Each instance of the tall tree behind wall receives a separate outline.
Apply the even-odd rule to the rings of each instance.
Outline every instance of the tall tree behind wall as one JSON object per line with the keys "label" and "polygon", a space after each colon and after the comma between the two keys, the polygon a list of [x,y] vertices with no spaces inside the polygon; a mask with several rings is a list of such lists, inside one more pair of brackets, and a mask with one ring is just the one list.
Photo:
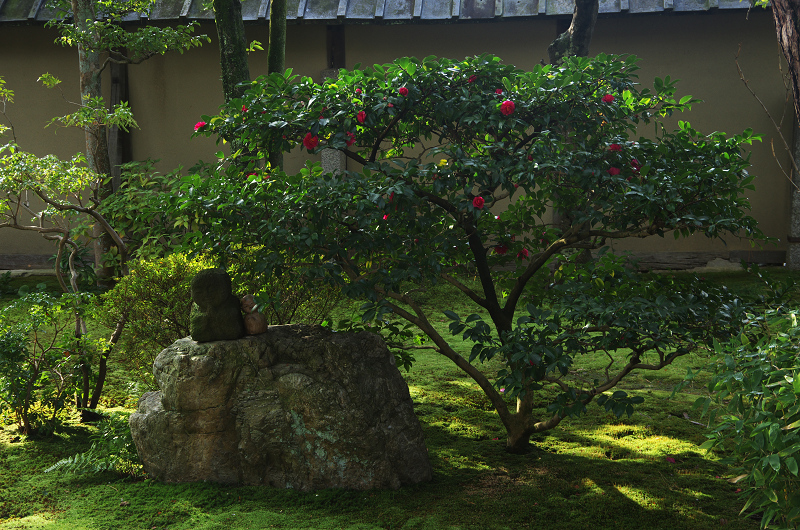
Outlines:
{"label": "tall tree behind wall", "polygon": [[[100,121],[84,127],[88,166],[95,172],[106,177],[107,184],[97,190],[98,195],[97,199],[101,200],[113,193],[113,186],[107,138],[107,126]],[[78,44],[81,102],[102,97],[102,70],[100,51],[85,44]],[[101,286],[109,286],[114,274],[113,267],[104,265],[104,257],[111,249],[113,245],[111,238],[99,225],[94,225],[94,247],[95,273]],[[70,0],[76,28],[81,32],[91,35],[93,41],[98,42],[100,37],[92,28],[92,22],[96,19],[95,0]]]}
{"label": "tall tree behind wall", "polygon": [[219,40],[220,58],[224,96],[226,103],[233,99],[242,96],[243,90],[240,84],[249,83],[251,79],[248,65],[247,52],[240,0],[214,0],[213,4],[215,15],[215,23]]}
{"label": "tall tree behind wall", "polygon": [[[771,0],[773,16],[776,27],[777,36],[786,60],[788,64],[794,99],[794,107],[796,116],[800,117],[800,0]],[[758,4],[766,6],[766,0]]]}
{"label": "tall tree behind wall", "polygon": [[[215,21],[219,43],[224,98],[226,102],[242,96],[244,92],[243,85],[251,81],[248,64],[248,47],[246,42],[240,0],[213,0]],[[268,58],[268,73],[283,72],[285,68],[286,14],[286,0],[271,0],[270,5],[270,16]],[[282,166],[282,153],[269,153],[269,161],[272,166]],[[234,149],[239,149],[234,145]]]}
{"label": "tall tree behind wall", "polygon": [[[548,47],[549,60],[552,65],[560,65],[565,57],[574,56],[587,57],[599,9],[599,0],[576,0],[570,25],[562,32],[556,38]],[[571,220],[564,217],[563,213],[556,210],[553,214],[553,224],[565,227],[571,224]],[[591,261],[591,251],[584,248],[580,257],[580,261],[585,263]]]}
{"label": "tall tree behind wall", "polygon": [[566,56],[588,56],[591,40],[599,9],[599,0],[575,0],[575,6],[570,26],[560,34],[556,38],[548,47],[548,51],[550,63],[554,65],[560,64]]}

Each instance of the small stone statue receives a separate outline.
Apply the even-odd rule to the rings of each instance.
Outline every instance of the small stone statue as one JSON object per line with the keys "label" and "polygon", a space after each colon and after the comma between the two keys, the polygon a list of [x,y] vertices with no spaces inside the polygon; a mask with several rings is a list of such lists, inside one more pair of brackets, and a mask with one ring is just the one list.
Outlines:
{"label": "small stone statue", "polygon": [[267,331],[268,325],[265,315],[259,312],[255,311],[255,300],[253,295],[246,295],[241,300],[241,310],[245,313],[244,322],[247,335],[255,335],[263,333]]}
{"label": "small stone statue", "polygon": [[234,340],[242,338],[245,334],[245,327],[240,308],[239,300],[232,293],[230,277],[224,269],[217,268],[200,271],[195,277],[192,282],[191,288],[193,303],[190,315],[190,332],[192,339],[198,342],[205,342],[221,340]]}

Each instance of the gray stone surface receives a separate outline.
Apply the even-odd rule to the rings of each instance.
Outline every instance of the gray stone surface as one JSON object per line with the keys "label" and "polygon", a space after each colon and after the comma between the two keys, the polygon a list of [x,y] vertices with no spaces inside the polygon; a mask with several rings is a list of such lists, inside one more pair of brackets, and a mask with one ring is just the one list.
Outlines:
{"label": "gray stone surface", "polygon": [[407,385],[394,364],[394,358],[378,335],[364,332],[356,334],[333,333],[315,325],[270,326],[266,333],[233,341],[198,343],[189,338],[181,339],[160,353],[154,362],[154,374],[160,391],[143,394],[137,410],[130,418],[131,432],[147,472],[156,479],[167,482],[209,481],[232,484],[262,485],[303,490],[331,488],[361,489],[392,488],[431,480],[431,469],[419,421],[415,417]]}

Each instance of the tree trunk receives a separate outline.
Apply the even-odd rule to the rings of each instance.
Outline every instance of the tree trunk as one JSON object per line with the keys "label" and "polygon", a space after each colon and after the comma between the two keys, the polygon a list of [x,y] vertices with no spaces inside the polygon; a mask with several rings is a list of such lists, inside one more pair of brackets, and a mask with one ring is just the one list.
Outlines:
{"label": "tree trunk", "polygon": [[775,23],[777,36],[788,65],[793,92],[795,115],[800,118],[800,0],[771,0],[773,16]]}
{"label": "tree trunk", "polygon": [[[286,23],[287,9],[286,0],[271,0],[270,5],[270,28],[268,52],[268,73],[278,73],[283,74],[285,70]],[[283,169],[283,153],[279,150],[268,154],[268,160],[270,167]]]}
{"label": "tree trunk", "polygon": [[[599,0],[576,0],[570,25],[562,32],[556,38],[548,47],[549,63],[555,66],[561,64],[565,57],[574,56],[586,57],[589,53],[589,49],[599,9]],[[553,223],[558,226],[564,231],[570,226],[572,221],[563,211],[553,211]],[[578,263],[589,263],[592,259],[591,251],[584,248],[578,258]]]}
{"label": "tree trunk", "polygon": [[554,65],[560,64],[566,56],[588,56],[589,48],[597,18],[599,7],[599,0],[575,0],[575,6],[571,23],[568,29],[559,35],[548,47],[550,63]]}
{"label": "tree trunk", "polygon": [[248,64],[247,49],[240,0],[214,0],[213,4],[215,15],[215,22],[219,43],[224,98],[226,102],[242,96],[245,88],[238,85],[251,82]]}
{"label": "tree trunk", "polygon": [[286,0],[272,0],[270,4],[270,26],[268,56],[268,73],[272,73],[277,72],[282,74],[285,70],[286,21],[287,11]]}
{"label": "tree trunk", "polygon": [[[94,191],[97,200],[101,200],[113,193],[106,126],[100,122],[85,127],[86,156],[89,167],[99,175],[102,181],[98,185],[98,189]],[[80,79],[81,104],[85,104],[88,100],[102,97],[102,70],[99,52],[87,49],[79,44],[78,48]],[[96,224],[93,229],[94,240],[95,272],[100,286],[110,287],[113,279],[113,267],[105,267],[102,256],[110,251],[113,243],[109,235]],[[89,31],[93,20],[95,19],[94,0],[71,0],[76,26],[84,31]]]}

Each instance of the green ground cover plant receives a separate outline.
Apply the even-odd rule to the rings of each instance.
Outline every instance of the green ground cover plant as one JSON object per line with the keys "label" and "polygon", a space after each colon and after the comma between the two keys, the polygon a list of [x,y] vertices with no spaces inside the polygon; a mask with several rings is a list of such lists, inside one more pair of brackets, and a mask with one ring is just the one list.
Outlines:
{"label": "green ground cover plant", "polygon": [[[590,409],[584,416],[564,419],[563,427],[533,436],[533,451],[522,456],[504,451],[504,429],[492,406],[477,384],[443,357],[426,350],[418,350],[412,370],[404,373],[425,434],[435,475],[432,483],[394,491],[357,492],[332,490],[309,493],[250,487],[235,488],[209,484],[166,485],[107,471],[96,476],[43,471],[61,460],[89,450],[97,438],[97,427],[67,421],[50,437],[26,438],[7,422],[0,433],[0,528],[84,529],[353,528],[461,529],[572,528],[666,529],[759,528],[759,519],[737,516],[745,502],[741,485],[729,482],[738,475],[719,459],[727,453],[707,453],[700,449],[708,431],[693,402],[707,394],[708,375],[699,375],[671,400],[668,394],[690,368],[697,370],[709,359],[683,357],[654,377],[643,374],[626,379],[622,387],[631,395],[646,398],[632,416],[619,419],[600,408]],[[446,285],[436,285],[423,294],[426,305],[439,306],[455,301],[458,292]],[[330,319],[345,318],[358,311],[358,302],[340,305]],[[126,393],[125,379],[108,378],[112,393]],[[435,324],[445,331],[451,321],[440,311]],[[733,277],[743,290],[753,288],[739,272]],[[588,363],[575,368],[592,373],[603,365]],[[545,408],[550,397],[544,394],[533,406]],[[718,286],[715,274],[704,274],[704,282]],[[481,368],[490,373],[497,368],[494,359]],[[468,352],[470,344],[457,346]],[[118,369],[112,360],[111,373]],[[119,408],[107,411],[130,412]]]}

